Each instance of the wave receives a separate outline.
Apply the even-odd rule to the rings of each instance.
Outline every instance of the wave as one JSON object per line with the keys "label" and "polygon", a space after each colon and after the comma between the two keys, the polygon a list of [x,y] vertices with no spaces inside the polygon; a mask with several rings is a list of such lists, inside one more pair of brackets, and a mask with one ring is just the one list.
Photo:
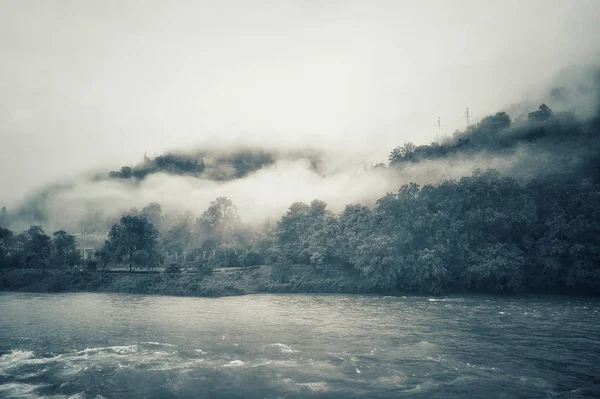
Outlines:
{"label": "wave", "polygon": [[16,383],[13,382],[0,385],[0,396],[7,398],[32,397],[37,390],[48,385],[43,384],[38,384]]}
{"label": "wave", "polygon": [[25,366],[44,364],[59,361],[60,359],[60,355],[51,357],[36,357],[32,351],[20,350],[12,350],[11,352],[0,356],[0,375],[7,375],[11,369],[19,368]]}
{"label": "wave", "polygon": [[274,343],[269,345],[270,346],[279,348],[281,352],[288,353],[297,353],[300,351],[292,349],[291,347],[285,344],[281,343]]}
{"label": "wave", "polygon": [[76,352],[76,354],[81,355],[91,355],[99,353],[108,353],[121,354],[125,355],[126,354],[130,354],[138,352],[139,348],[137,344],[132,345],[122,346],[116,346],[93,348],[87,348],[83,350]]}

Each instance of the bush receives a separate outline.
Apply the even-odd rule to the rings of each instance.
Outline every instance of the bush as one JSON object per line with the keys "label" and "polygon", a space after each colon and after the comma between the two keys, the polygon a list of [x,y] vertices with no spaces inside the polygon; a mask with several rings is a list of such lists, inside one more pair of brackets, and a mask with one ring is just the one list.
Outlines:
{"label": "bush", "polygon": [[176,274],[181,273],[181,268],[176,264],[171,264],[165,269],[165,273],[172,274]]}

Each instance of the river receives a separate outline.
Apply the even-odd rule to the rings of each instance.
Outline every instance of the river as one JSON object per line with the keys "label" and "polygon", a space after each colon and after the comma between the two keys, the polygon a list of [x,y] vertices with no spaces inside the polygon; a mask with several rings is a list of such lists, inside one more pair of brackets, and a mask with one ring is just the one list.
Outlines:
{"label": "river", "polygon": [[471,296],[438,298],[341,295],[255,295],[219,298],[194,298],[92,293],[58,294],[1,293],[0,298],[0,397],[7,398],[257,398],[299,398],[303,397],[342,398],[453,398],[565,398],[600,397],[600,303],[597,299],[558,297],[503,297]]}

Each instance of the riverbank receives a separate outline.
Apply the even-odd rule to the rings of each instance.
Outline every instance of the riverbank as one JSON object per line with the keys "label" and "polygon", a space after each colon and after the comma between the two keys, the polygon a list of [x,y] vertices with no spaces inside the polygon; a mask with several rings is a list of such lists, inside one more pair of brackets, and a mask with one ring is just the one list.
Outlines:
{"label": "riverbank", "polygon": [[238,268],[229,270],[224,268],[207,275],[201,275],[194,273],[172,273],[146,274],[110,273],[96,271],[62,271],[52,270],[48,271],[16,269],[0,271],[0,291],[37,292],[41,293],[62,292],[103,292],[212,297],[240,295],[256,293],[365,293],[370,292],[357,276],[335,270],[320,272],[299,267],[286,268],[284,274],[280,269],[265,265],[254,268]]}
{"label": "riverbank", "polygon": [[[324,270],[316,270],[308,265],[283,266],[263,265],[258,267],[236,268],[218,268],[208,274],[189,273],[141,272],[128,273],[123,271],[115,272],[64,270],[48,270],[44,272],[37,269],[0,269],[0,291],[45,293],[80,292],[129,293],[157,295],[216,297],[263,293],[326,293],[400,295],[408,293],[380,291],[366,284],[357,273],[342,267],[333,265]],[[599,296],[598,291],[581,291],[574,288],[563,287],[559,290],[549,290],[531,289],[522,291],[518,294],[584,296]],[[450,289],[436,295],[490,294],[511,294],[472,289],[466,289]],[[434,293],[410,292],[410,294],[435,295]]]}

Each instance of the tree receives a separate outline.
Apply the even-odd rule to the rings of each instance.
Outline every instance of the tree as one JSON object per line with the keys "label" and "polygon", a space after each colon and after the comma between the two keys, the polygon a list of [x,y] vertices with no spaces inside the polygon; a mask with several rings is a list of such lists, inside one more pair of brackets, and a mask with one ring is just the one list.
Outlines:
{"label": "tree", "polygon": [[21,244],[21,253],[20,260],[25,265],[34,268],[41,268],[43,272],[48,267],[49,263],[51,247],[51,240],[49,236],[45,234],[41,226],[37,225],[32,225],[25,231],[19,235],[18,239]]}
{"label": "tree", "polygon": [[173,218],[171,222],[169,222],[170,227],[165,229],[165,231],[161,235],[161,246],[163,251],[169,254],[173,254],[178,256],[183,255],[184,251],[189,247],[191,238],[192,224],[192,215],[189,211]]}
{"label": "tree", "polygon": [[113,260],[112,258],[112,254],[107,251],[105,247],[101,249],[97,250],[94,252],[94,256],[97,261],[100,262],[101,268],[102,269],[106,269],[109,263]]}
{"label": "tree", "polygon": [[529,120],[538,121],[544,121],[552,117],[553,113],[551,109],[545,104],[541,104],[537,110],[528,114],[528,118]]}
{"label": "tree", "polygon": [[303,237],[309,226],[309,218],[308,214],[310,210],[309,205],[301,202],[295,202],[289,208],[287,214],[283,216],[277,224],[275,232],[275,236],[277,245],[277,251],[285,261],[294,262],[307,262],[309,259],[302,259],[301,254],[306,246],[304,242]]}
{"label": "tree", "polygon": [[61,268],[71,267],[81,263],[81,253],[77,247],[75,237],[62,230],[53,233],[51,259],[53,264]]}
{"label": "tree", "polygon": [[161,205],[155,202],[152,202],[141,210],[140,215],[145,217],[150,222],[158,229],[161,224]]}
{"label": "tree", "polygon": [[234,229],[239,222],[239,217],[237,213],[237,209],[231,200],[226,197],[220,197],[213,201],[212,201],[208,209],[206,210],[198,221],[203,229],[211,235],[221,235]]}
{"label": "tree", "polygon": [[157,241],[157,232],[152,223],[142,216],[125,216],[120,219],[118,224],[113,225],[109,233],[108,239],[105,243],[104,248],[116,261],[124,262],[129,265],[129,270],[132,271],[134,266],[141,266],[150,267],[156,265],[159,261],[159,257]]}
{"label": "tree", "polygon": [[315,200],[309,205],[299,202],[292,204],[286,214],[277,225],[275,233],[278,250],[284,257],[285,262],[293,262],[308,263],[318,268],[324,265],[340,259],[341,249],[340,242],[339,223],[336,215],[326,209],[327,204],[319,200]]}
{"label": "tree", "polygon": [[389,160],[390,164],[394,164],[406,161],[411,161],[414,157],[416,147],[414,143],[410,142],[406,142],[403,146],[397,147],[393,149],[389,156]]}
{"label": "tree", "polygon": [[4,206],[3,206],[0,213],[0,227],[6,227],[8,223],[8,219],[7,208]]}
{"label": "tree", "polygon": [[226,197],[220,197],[212,201],[208,209],[196,220],[195,229],[196,247],[206,252],[210,253],[222,247],[226,250],[235,247],[234,243],[237,239],[236,234],[236,230],[240,227],[240,222],[236,207],[230,199]]}
{"label": "tree", "polygon": [[9,255],[12,242],[13,238],[13,232],[7,229],[0,227],[0,268],[8,267],[9,263]]}

